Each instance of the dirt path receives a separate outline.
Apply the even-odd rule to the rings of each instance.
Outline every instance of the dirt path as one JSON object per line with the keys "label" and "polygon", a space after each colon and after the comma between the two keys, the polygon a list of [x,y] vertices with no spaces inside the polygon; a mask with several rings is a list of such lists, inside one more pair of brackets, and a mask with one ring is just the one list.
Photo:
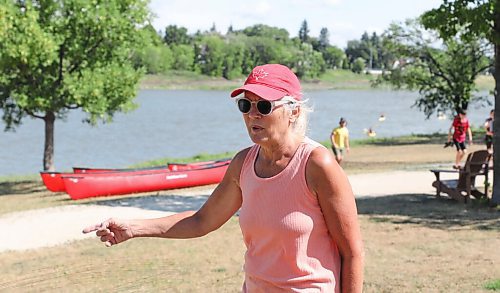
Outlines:
{"label": "dirt path", "polygon": [[[174,194],[167,194],[159,196],[148,196],[109,200],[86,205],[70,205],[10,213],[0,217],[0,230],[4,236],[0,244],[0,251],[33,249],[41,247],[59,245],[70,241],[94,236],[81,234],[82,228],[93,223],[97,223],[110,217],[135,218],[147,218],[164,216],[181,210],[196,209],[201,206],[211,192],[213,188],[198,188],[193,190],[178,191]],[[431,183],[434,179],[432,173],[428,171],[396,171],[390,172],[350,175],[349,177],[356,197],[363,197],[384,196],[394,194],[430,194],[434,192]]]}

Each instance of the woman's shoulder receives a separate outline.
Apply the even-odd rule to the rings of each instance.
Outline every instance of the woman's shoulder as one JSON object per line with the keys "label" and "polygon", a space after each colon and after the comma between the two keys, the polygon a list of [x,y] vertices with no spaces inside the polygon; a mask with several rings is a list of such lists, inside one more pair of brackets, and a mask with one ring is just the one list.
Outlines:
{"label": "woman's shoulder", "polygon": [[314,142],[314,144],[312,144],[313,148],[310,153],[308,160],[308,167],[316,169],[317,168],[321,169],[324,168],[329,168],[332,164],[336,163],[336,161],[331,151],[319,143],[312,141]]}

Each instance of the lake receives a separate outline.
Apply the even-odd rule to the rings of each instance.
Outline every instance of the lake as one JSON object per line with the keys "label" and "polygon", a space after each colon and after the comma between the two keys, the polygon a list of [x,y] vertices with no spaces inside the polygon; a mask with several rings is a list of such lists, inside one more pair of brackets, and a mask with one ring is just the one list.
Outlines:
{"label": "lake", "polygon": [[[187,157],[202,153],[219,153],[238,150],[252,144],[246,132],[242,118],[228,92],[226,91],[141,90],[136,100],[140,108],[126,114],[116,114],[113,124],[99,124],[96,128],[81,122],[85,117],[81,111],[73,111],[66,121],[56,121],[55,130],[55,168],[60,171],[70,170],[71,166],[126,167],[143,161],[167,157],[178,158]],[[332,128],[336,126],[341,116],[347,118],[351,139],[366,138],[366,129],[373,127],[379,137],[387,137],[412,134],[447,132],[451,123],[450,119],[440,120],[435,117],[426,120],[424,114],[411,107],[419,93],[401,91],[333,90],[331,91],[314,91],[306,93],[310,105],[314,108],[314,112],[310,114],[309,135],[312,139],[323,141],[328,140]],[[42,162],[44,139],[44,126],[41,120],[28,118],[15,132],[0,132],[0,176],[18,174],[35,174],[42,168]],[[468,113],[469,119],[472,125],[480,127],[488,115],[491,106],[470,105]],[[377,121],[381,114],[387,119],[382,122]]]}

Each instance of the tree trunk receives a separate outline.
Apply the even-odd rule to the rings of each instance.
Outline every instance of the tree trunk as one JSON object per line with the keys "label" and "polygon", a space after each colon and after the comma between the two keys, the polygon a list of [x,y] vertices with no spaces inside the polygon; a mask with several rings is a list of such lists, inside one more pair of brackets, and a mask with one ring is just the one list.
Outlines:
{"label": "tree trunk", "polygon": [[500,204],[500,133],[500,4],[498,0],[496,2],[494,13],[494,30],[493,37],[495,46],[494,67],[495,90],[494,91],[495,102],[493,130],[494,134],[493,138],[493,185],[492,204],[496,205]]}
{"label": "tree trunk", "polygon": [[43,171],[55,171],[54,160],[54,134],[55,114],[52,112],[48,112],[44,118],[45,126],[45,143],[44,147],[43,166]]}

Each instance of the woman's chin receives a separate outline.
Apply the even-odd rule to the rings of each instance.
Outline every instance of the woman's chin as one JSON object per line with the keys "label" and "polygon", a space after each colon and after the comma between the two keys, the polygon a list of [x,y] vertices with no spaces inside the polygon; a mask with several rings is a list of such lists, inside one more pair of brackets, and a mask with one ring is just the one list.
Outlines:
{"label": "woman's chin", "polygon": [[250,133],[249,136],[253,143],[258,144],[260,144],[269,141],[269,139],[268,137],[263,135]]}

